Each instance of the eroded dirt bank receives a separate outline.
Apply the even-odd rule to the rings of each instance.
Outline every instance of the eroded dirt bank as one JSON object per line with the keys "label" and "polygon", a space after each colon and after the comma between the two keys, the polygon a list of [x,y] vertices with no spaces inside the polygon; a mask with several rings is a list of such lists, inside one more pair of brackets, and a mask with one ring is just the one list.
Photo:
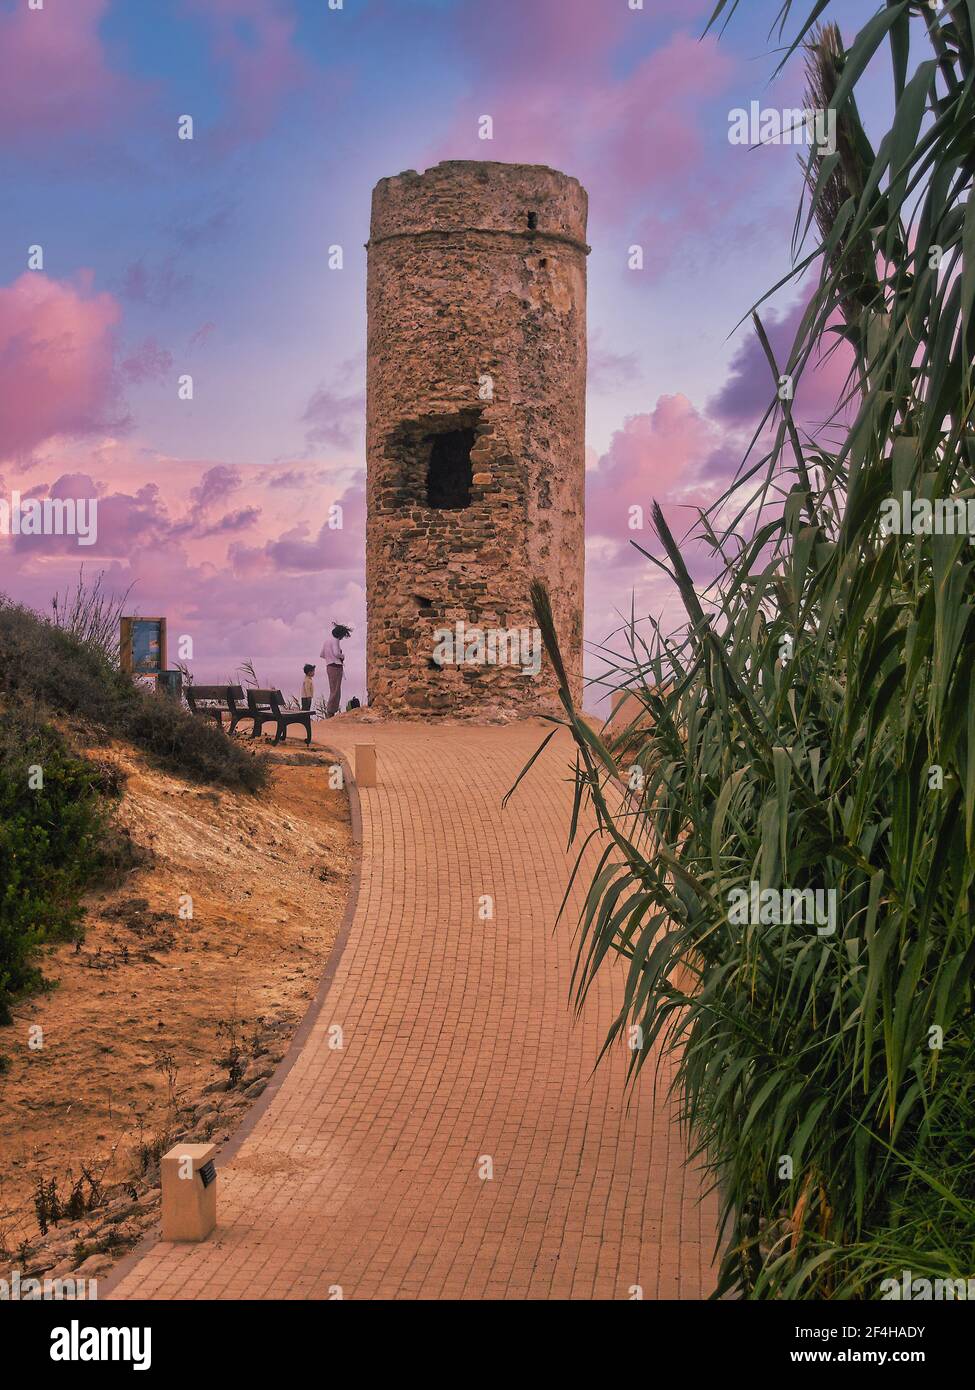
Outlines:
{"label": "eroded dirt bank", "polygon": [[10,1061],[0,1080],[0,1273],[76,1270],[99,1276],[158,1218],[158,1155],[179,1137],[226,1139],[263,1089],[316,989],[345,908],[353,853],[346,791],[330,785],[330,755],[288,746],[274,753],[273,787],[259,796],[196,787],[154,770],[127,748],[116,746],[97,755],[118,764],[127,777],[119,817],[150,861],[130,873],[122,887],[89,897],[84,942],[59,946],[46,953],[42,970],[57,987],[14,1006],[14,1027],[0,1029],[0,1050]]}

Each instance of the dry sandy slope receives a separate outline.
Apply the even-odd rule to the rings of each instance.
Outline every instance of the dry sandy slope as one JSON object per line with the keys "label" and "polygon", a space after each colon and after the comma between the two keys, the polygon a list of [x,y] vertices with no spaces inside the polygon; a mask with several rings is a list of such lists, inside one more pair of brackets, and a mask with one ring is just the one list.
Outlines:
{"label": "dry sandy slope", "polygon": [[[218,1111],[203,1124],[217,1140],[232,1131],[264,1083],[206,1092],[226,1079],[230,1030],[235,1031],[252,1073],[279,1059],[313,994],[344,912],[353,853],[346,792],[328,787],[332,758],[320,750],[307,753],[291,745],[277,753],[272,790],[257,796],[193,786],[149,768],[144,759],[120,745],[96,755],[117,762],[128,776],[119,815],[137,843],[152,852],[152,865],[132,871],[122,888],[90,898],[84,943],[51,949],[42,967],[58,988],[18,1004],[13,1027],[0,1030],[0,1047],[12,1064],[0,1081],[0,1247],[13,1256],[24,1239],[36,1248],[39,1235],[32,1197],[39,1177],[67,1193],[85,1165],[110,1184],[131,1181],[130,1197],[115,1203],[121,1211],[139,1194],[152,1207],[140,1169],[139,1145],[155,1143],[173,1127],[197,1124],[201,1105]],[[79,1222],[62,1222],[43,1245],[63,1248],[78,1239],[97,1249],[98,1212]],[[14,1264],[51,1265],[37,1248],[25,1262],[22,1250]],[[33,1024],[43,1029],[43,1047],[33,1051],[28,1044]],[[190,894],[193,919],[181,919],[180,910]],[[139,1232],[118,1226],[124,1244]]]}

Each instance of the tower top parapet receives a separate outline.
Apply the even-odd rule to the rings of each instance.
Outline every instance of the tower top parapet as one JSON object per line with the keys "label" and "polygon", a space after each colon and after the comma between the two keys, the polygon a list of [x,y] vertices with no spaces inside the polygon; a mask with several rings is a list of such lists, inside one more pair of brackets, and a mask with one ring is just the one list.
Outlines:
{"label": "tower top parapet", "polygon": [[370,246],[396,236],[497,231],[541,241],[552,238],[574,245],[586,253],[587,193],[578,180],[543,165],[510,164],[492,161],[444,161],[421,174],[411,170],[380,180],[373,191]]}

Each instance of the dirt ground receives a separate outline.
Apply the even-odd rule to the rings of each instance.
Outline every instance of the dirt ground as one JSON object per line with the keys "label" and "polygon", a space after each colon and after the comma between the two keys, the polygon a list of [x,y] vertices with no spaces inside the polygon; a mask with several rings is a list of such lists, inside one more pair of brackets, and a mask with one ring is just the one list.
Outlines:
{"label": "dirt ground", "polygon": [[[191,785],[149,768],[144,759],[120,745],[96,755],[119,764],[127,778],[118,816],[137,844],[150,852],[151,863],[130,872],[121,888],[88,897],[84,941],[48,950],[41,969],[56,986],[14,1006],[14,1027],[0,1029],[0,1049],[11,1065],[0,1077],[0,1262],[45,1270],[62,1260],[72,1269],[88,1256],[89,1273],[102,1271],[153,1219],[159,1149],[178,1137],[221,1139],[235,1129],[285,1050],[318,984],[344,912],[353,857],[347,793],[330,785],[330,756],[287,744],[274,752],[273,788],[256,796]],[[40,1183],[65,1207],[75,1190],[75,1203],[42,1240],[34,1201]],[[103,1195],[79,1217],[93,1190],[87,1173]]]}

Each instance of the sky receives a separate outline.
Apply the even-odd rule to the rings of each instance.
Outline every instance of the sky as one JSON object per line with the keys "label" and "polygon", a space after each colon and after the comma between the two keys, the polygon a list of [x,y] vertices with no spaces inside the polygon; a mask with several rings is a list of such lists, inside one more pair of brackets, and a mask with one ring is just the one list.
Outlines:
{"label": "sky", "polygon": [[[43,612],[83,566],[145,615],[167,614],[171,639],[191,637],[195,680],[225,683],[248,660],[264,681],[293,694],[334,619],[350,624],[344,695],[364,695],[365,272],[371,189],[380,178],[453,158],[545,163],[580,179],[590,196],[586,627],[590,675],[600,672],[599,647],[632,610],[674,623],[680,619],[670,583],[631,542],[660,553],[651,531],[631,530],[632,508],[660,500],[679,532],[726,487],[773,392],[768,368],[743,315],[790,267],[790,239],[802,183],[795,147],[730,144],[728,113],[757,99],[765,109],[802,105],[802,58],[793,58],[777,79],[776,3],[745,0],[725,31],[703,36],[711,0],[469,0],[0,0],[0,496],[98,497],[98,542],[80,548],[73,537],[0,536],[0,591]],[[844,372],[836,358],[802,384],[798,412],[810,427],[830,415]],[[763,310],[777,354],[785,358],[802,307],[802,287],[791,286]],[[848,42],[876,5],[843,0],[829,9]],[[864,116],[882,123],[889,94],[868,74]],[[479,139],[484,114],[492,115],[493,140]],[[342,529],[327,524],[333,503],[341,504]]]}

